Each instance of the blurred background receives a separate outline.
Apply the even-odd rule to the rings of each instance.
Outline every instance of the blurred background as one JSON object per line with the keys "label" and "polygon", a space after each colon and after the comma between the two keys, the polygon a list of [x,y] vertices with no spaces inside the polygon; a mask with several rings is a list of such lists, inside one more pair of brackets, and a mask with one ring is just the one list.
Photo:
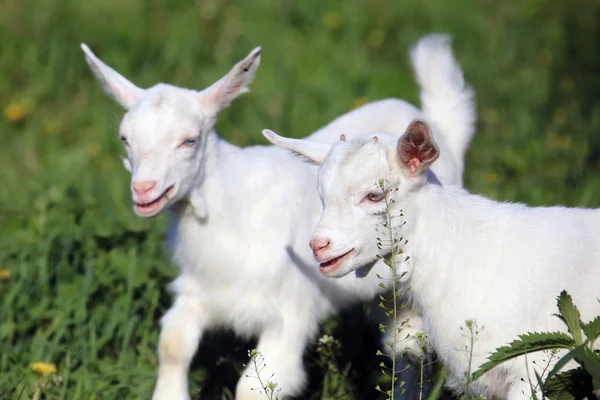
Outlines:
{"label": "blurred background", "polygon": [[[339,115],[366,102],[389,97],[400,97],[418,104],[418,93],[408,59],[408,47],[423,35],[433,31],[451,33],[456,57],[477,94],[478,130],[467,156],[465,183],[470,190],[496,199],[536,204],[600,207],[600,3],[596,0],[539,0],[517,1],[485,0],[324,1],[142,0],[0,0],[0,346],[0,399],[32,398],[36,389],[47,399],[148,399],[152,393],[157,363],[158,320],[171,303],[165,286],[175,275],[163,248],[167,216],[148,221],[135,217],[131,209],[129,178],[118,157],[124,153],[116,132],[123,111],[106,96],[88,68],[78,44],[85,41],[99,57],[142,88],[162,82],[200,90],[221,77],[256,45],[263,46],[263,59],[251,91],[222,113],[216,131],[236,145],[267,144],[260,132],[265,126],[287,136],[306,136]],[[375,384],[380,380],[376,352],[377,328],[364,317],[368,310],[359,308],[326,322],[323,329],[343,342],[332,369],[312,347],[305,358],[312,377],[308,398],[376,399]],[[226,333],[211,335],[196,358],[191,375],[191,392],[195,398],[229,399],[251,343],[238,342]],[[29,366],[36,361],[54,364],[58,372],[42,379]],[[343,387],[346,395],[335,394],[335,386]]]}

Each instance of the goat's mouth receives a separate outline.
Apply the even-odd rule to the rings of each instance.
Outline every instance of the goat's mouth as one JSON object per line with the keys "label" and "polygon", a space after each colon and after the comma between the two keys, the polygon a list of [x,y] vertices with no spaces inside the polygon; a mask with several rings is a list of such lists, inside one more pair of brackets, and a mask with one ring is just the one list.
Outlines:
{"label": "goat's mouth", "polygon": [[175,186],[171,185],[159,196],[155,199],[149,202],[144,203],[134,202],[134,211],[140,216],[148,218],[158,215],[162,210],[168,202],[172,195],[175,190]]}
{"label": "goat's mouth", "polygon": [[353,257],[356,252],[354,248],[339,256],[332,258],[328,261],[324,262],[319,265],[321,273],[328,274],[340,268],[345,262]]}

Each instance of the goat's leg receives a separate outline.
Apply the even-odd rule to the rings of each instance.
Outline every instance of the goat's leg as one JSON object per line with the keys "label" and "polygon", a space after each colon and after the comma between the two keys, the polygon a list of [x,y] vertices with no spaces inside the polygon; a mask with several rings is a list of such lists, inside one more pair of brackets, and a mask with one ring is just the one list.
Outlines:
{"label": "goat's leg", "polygon": [[[299,315],[297,319],[288,319],[267,327],[261,334],[257,347],[262,356],[262,363],[257,366],[263,383],[269,381],[277,384],[281,391],[278,398],[298,395],[305,386],[306,374],[303,364],[303,356],[306,345],[317,330],[317,323],[308,318],[303,321]],[[253,400],[264,399],[264,395],[259,392],[264,391],[258,379],[254,363],[249,361],[236,388],[236,400]]]}
{"label": "goat's leg", "polygon": [[191,361],[197,350],[202,333],[207,323],[203,308],[198,300],[189,296],[178,296],[174,304],[163,317],[161,321],[162,328],[159,340],[159,346],[158,350],[160,362],[157,381],[152,400],[189,400],[188,383],[188,372]]}

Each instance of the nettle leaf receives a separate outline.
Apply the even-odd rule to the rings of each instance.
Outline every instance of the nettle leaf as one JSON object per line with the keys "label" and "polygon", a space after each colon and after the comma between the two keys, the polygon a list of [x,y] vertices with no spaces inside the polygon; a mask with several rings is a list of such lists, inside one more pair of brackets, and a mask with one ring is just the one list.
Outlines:
{"label": "nettle leaf", "polygon": [[577,368],[560,373],[547,380],[544,386],[544,395],[553,400],[564,400],[581,399],[586,397],[594,390],[591,377],[583,368]]}
{"label": "nettle leaf", "polygon": [[485,363],[472,375],[474,381],[486,372],[498,365],[513,358],[529,353],[544,350],[560,348],[567,349],[572,349],[576,344],[573,338],[566,334],[561,332],[543,333],[536,333],[535,332],[521,335],[507,346],[503,346],[495,350],[488,358],[489,361]]}
{"label": "nettle leaf", "polygon": [[593,385],[596,388],[600,388],[600,355],[589,348],[585,347],[577,356],[578,360],[580,361],[583,366],[591,376]]}
{"label": "nettle leaf", "polygon": [[567,326],[570,332],[573,336],[575,340],[578,345],[583,344],[583,340],[581,332],[580,318],[581,318],[579,311],[573,302],[572,298],[567,292],[563,290],[559,296],[557,302],[560,314],[559,318],[560,317]]}
{"label": "nettle leaf", "polygon": [[582,328],[584,332],[587,337],[588,341],[593,342],[600,337],[600,316],[597,316],[595,319],[588,323],[582,325]]}
{"label": "nettle leaf", "polygon": [[569,352],[564,356],[556,363],[551,371],[547,374],[546,380],[549,380],[559,373],[566,364],[573,359],[578,357],[584,349],[585,345],[580,345]]}

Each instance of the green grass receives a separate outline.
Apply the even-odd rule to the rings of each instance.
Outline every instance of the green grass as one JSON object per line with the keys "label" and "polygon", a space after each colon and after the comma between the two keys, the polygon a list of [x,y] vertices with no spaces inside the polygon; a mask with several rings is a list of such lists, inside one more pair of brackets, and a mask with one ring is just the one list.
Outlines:
{"label": "green grass", "polygon": [[[157,361],[158,320],[171,303],[166,285],[175,273],[166,256],[163,243],[166,217],[145,221],[132,215],[127,175],[118,157],[122,152],[116,129],[123,112],[104,94],[85,63],[79,44],[85,41],[105,61],[142,87],[161,81],[199,90],[223,75],[256,45],[263,45],[263,60],[251,93],[237,100],[219,119],[218,132],[237,145],[266,144],[259,131],[267,127],[285,135],[304,136],[351,108],[356,100],[401,97],[417,102],[418,95],[407,57],[407,47],[426,32],[441,31],[453,34],[456,53],[477,93],[478,133],[467,156],[466,187],[495,199],[550,205],[600,206],[600,6],[596,0],[463,1],[457,0],[352,1],[330,0],[317,2],[205,0],[201,1],[7,0],[0,1],[0,107],[7,112],[0,119],[0,268],[10,270],[11,277],[0,283],[0,399],[31,399],[36,378],[28,363],[39,361],[56,363],[64,384],[45,391],[48,399],[148,399],[152,393]],[[373,356],[376,332],[358,310],[326,323],[323,330],[343,339],[338,362],[348,376],[328,377],[313,347],[306,356],[311,373],[311,399],[330,399],[327,382],[344,379],[356,398],[376,398],[375,385],[380,360]],[[252,344],[237,342],[228,334],[214,334],[202,348],[191,373],[192,393],[205,399],[225,399]],[[350,326],[353,336],[341,333]]]}

